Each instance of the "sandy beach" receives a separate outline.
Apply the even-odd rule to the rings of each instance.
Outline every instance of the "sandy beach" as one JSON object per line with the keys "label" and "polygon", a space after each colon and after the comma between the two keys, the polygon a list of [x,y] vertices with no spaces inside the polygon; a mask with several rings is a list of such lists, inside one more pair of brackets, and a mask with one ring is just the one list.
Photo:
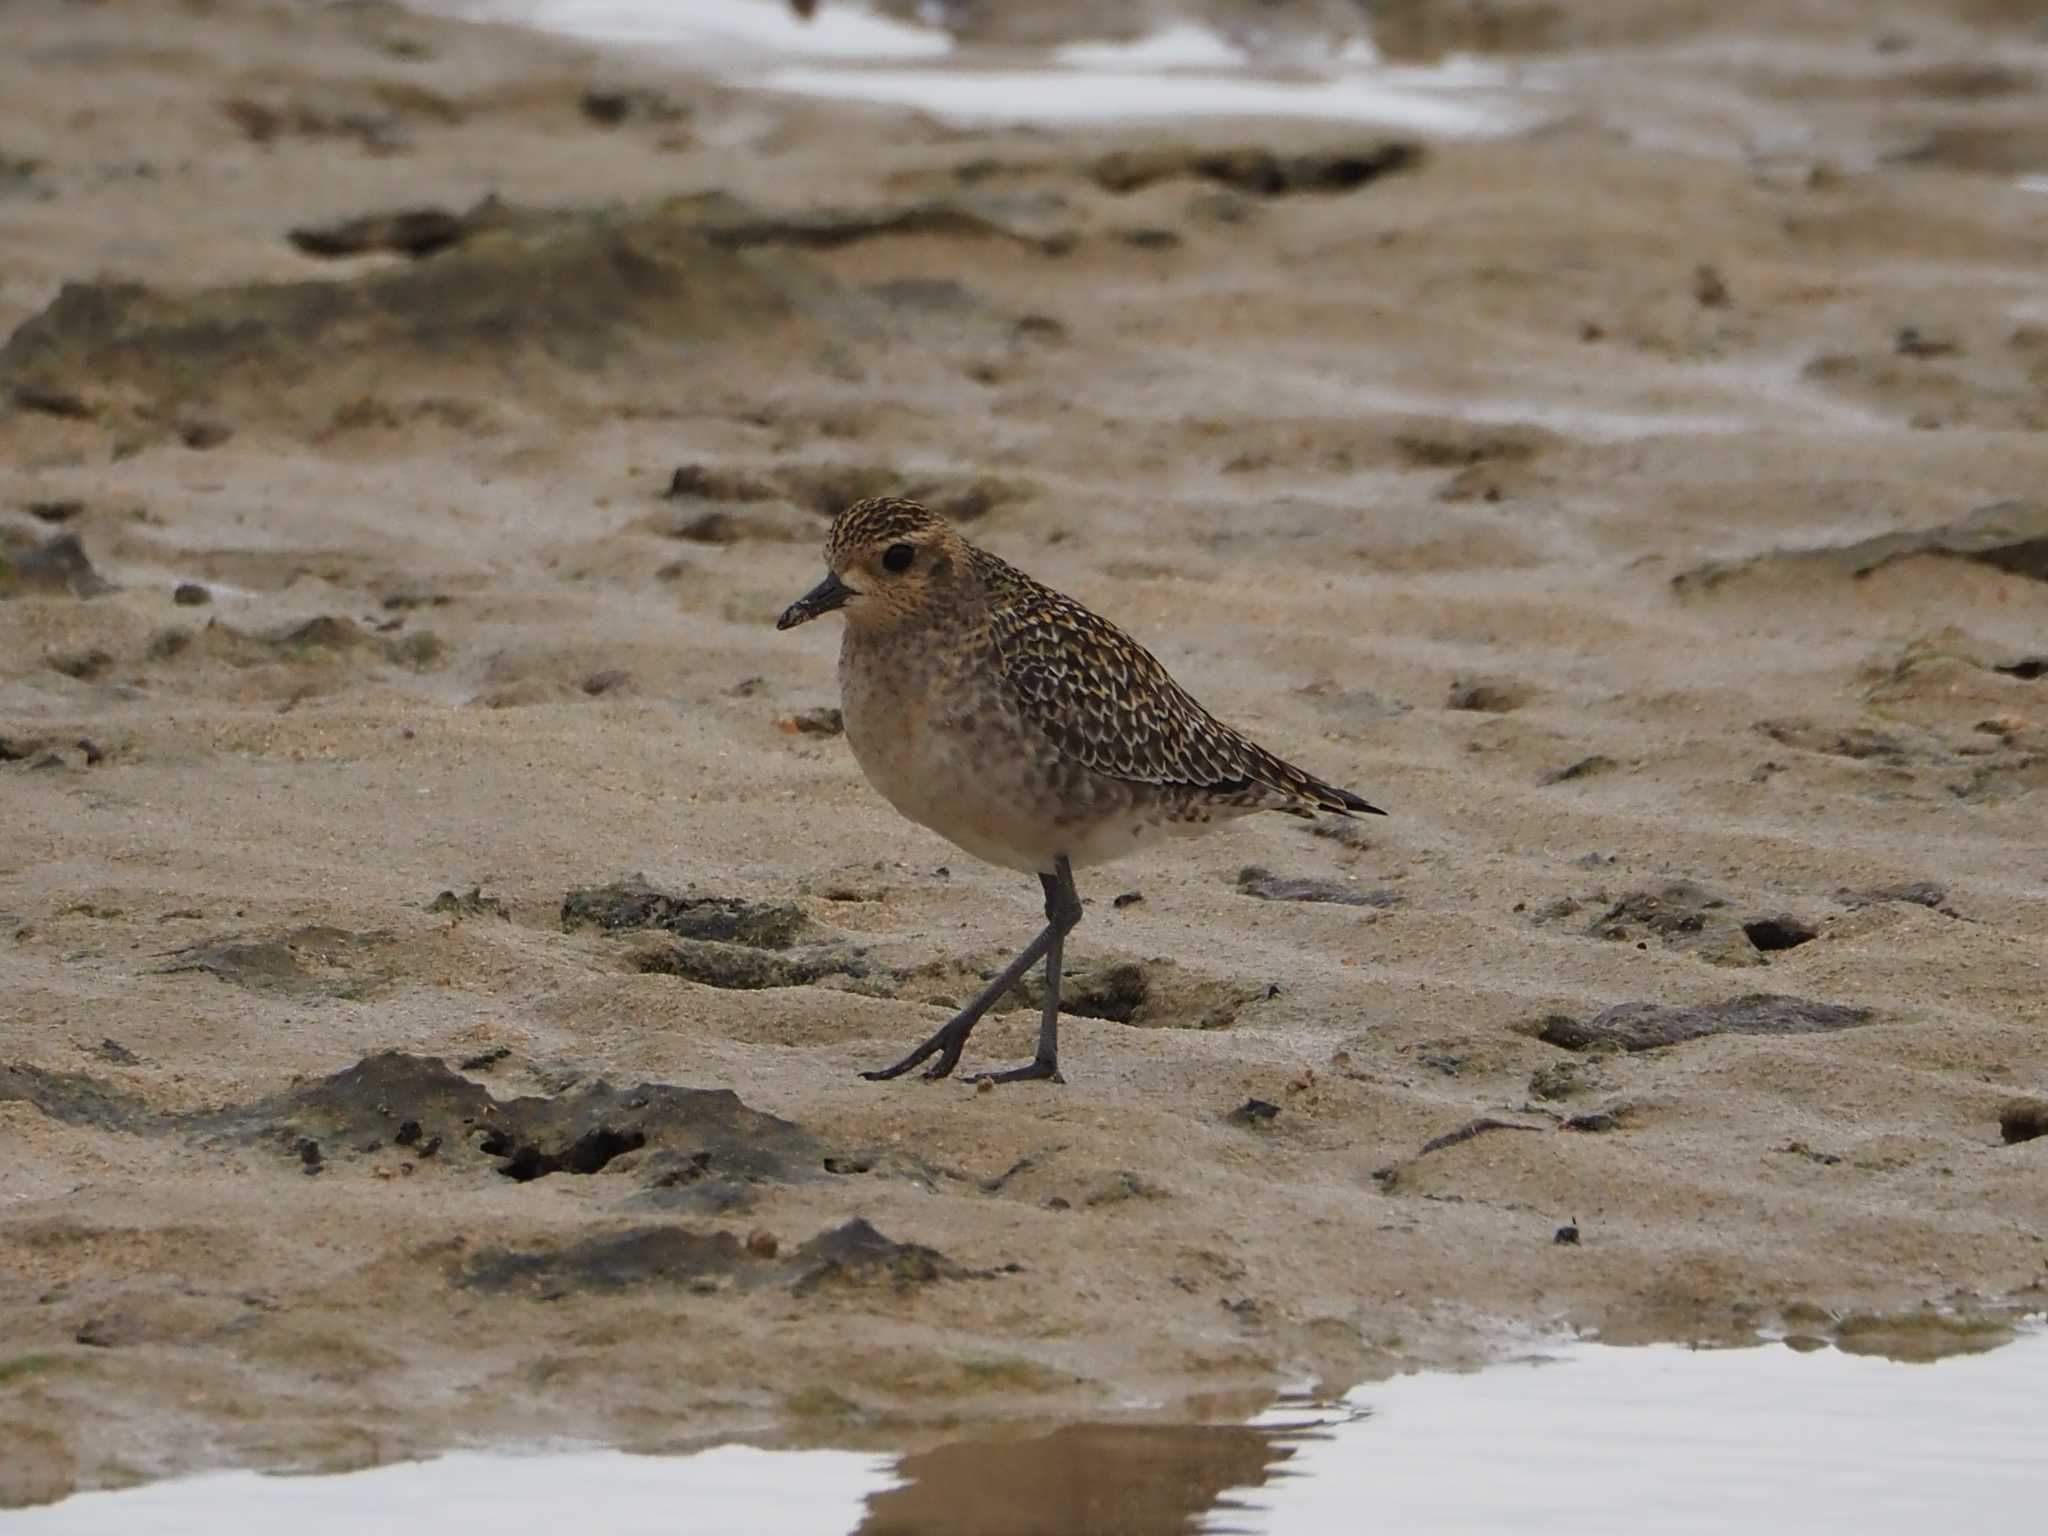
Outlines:
{"label": "sandy beach", "polygon": [[[1405,61],[1482,48],[1530,111],[1517,132],[1456,139],[1296,120],[1009,128],[739,88],[660,59],[376,6],[15,0],[0,68],[0,1102],[0,1507],[217,1465],[326,1470],[548,1435],[649,1450],[722,1439],[902,1448],[1115,1412],[1230,1421],[1283,1385],[1469,1363],[1542,1329],[1730,1345],[1784,1332],[1910,1355],[1984,1342],[2048,1292],[2048,190],[2048,40],[2036,6],[1978,1],[1780,6],[1386,6],[1382,47]],[[836,736],[835,624],[776,634],[775,614],[816,579],[829,515],[877,493],[920,496],[989,548],[1121,623],[1218,715],[1392,815],[1313,827],[1270,816],[1083,875],[1058,1086],[861,1081],[925,1035],[1037,930],[1040,892],[894,816]],[[1036,1021],[1025,997],[977,1031],[968,1064],[1026,1057]]]}

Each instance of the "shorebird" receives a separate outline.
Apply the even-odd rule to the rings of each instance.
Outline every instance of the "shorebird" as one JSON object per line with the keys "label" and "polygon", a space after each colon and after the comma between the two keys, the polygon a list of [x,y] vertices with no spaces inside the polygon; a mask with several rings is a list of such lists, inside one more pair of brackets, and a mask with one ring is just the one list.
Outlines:
{"label": "shorebird", "polygon": [[881,497],[854,503],[836,517],[825,544],[826,577],[781,613],[776,628],[785,631],[836,610],[845,615],[839,667],[845,735],[866,778],[897,811],[986,862],[1039,876],[1047,926],[998,976],[925,1041],[893,1065],[861,1074],[873,1080],[895,1078],[936,1055],[927,1079],[951,1074],[979,1018],[1042,958],[1045,982],[1037,1053],[1023,1066],[975,1075],[995,1083],[1060,1078],[1057,1025],[1064,940],[1083,915],[1072,871],[1254,812],[1386,814],[1377,807],[1286,762],[1217,719],[1174,682],[1158,659],[1113,624],[970,542],[938,516],[914,501]]}

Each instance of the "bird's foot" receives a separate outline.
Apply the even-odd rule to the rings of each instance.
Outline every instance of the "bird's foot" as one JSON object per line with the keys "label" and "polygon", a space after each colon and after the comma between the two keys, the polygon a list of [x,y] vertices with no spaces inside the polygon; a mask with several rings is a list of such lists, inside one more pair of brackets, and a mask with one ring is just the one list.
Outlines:
{"label": "bird's foot", "polygon": [[921,1075],[927,1080],[942,1079],[951,1074],[958,1065],[967,1036],[971,1030],[973,1021],[969,1021],[967,1028],[958,1028],[958,1020],[951,1021],[900,1060],[884,1068],[864,1071],[860,1075],[869,1081],[884,1081],[903,1075],[934,1054],[939,1058]]}
{"label": "bird's foot", "polygon": [[1058,1068],[1057,1060],[1038,1058],[1021,1066],[1003,1070],[974,1073],[968,1080],[976,1084],[986,1082],[992,1084],[1040,1080],[1063,1084],[1065,1080]]}

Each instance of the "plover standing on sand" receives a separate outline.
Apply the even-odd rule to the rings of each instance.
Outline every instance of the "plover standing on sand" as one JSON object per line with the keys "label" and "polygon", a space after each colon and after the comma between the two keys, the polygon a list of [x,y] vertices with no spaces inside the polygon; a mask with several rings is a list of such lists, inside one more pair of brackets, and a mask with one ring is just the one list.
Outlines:
{"label": "plover standing on sand", "polygon": [[899,812],[989,863],[1038,875],[1045,895],[1046,928],[985,989],[904,1059],[863,1076],[890,1079],[937,1055],[925,1077],[942,1078],[955,1069],[968,1036],[987,1009],[1043,958],[1046,978],[1038,1047],[1031,1063],[978,1076],[996,1082],[1059,1078],[1057,1024],[1064,938],[1083,914],[1071,871],[1253,812],[1384,814],[1376,807],[1285,762],[1213,716],[1176,684],[1153,655],[1113,625],[973,544],[915,501],[883,498],[858,501],[835,518],[826,543],[827,576],[781,615],[776,628],[786,630],[837,609],[845,614],[839,671],[846,738],[868,780]]}

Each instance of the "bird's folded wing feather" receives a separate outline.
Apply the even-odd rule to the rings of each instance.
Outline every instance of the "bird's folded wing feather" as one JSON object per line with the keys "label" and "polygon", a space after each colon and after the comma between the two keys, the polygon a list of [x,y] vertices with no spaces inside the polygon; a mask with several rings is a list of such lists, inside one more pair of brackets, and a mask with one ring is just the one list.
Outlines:
{"label": "bird's folded wing feather", "polygon": [[1117,628],[1076,603],[1033,582],[1029,591],[1013,592],[991,614],[990,635],[1002,675],[1024,714],[1068,757],[1104,775],[1135,782],[1228,791],[1271,780],[1260,769],[1265,754],[1210,714],[1180,687],[1152,655]]}

